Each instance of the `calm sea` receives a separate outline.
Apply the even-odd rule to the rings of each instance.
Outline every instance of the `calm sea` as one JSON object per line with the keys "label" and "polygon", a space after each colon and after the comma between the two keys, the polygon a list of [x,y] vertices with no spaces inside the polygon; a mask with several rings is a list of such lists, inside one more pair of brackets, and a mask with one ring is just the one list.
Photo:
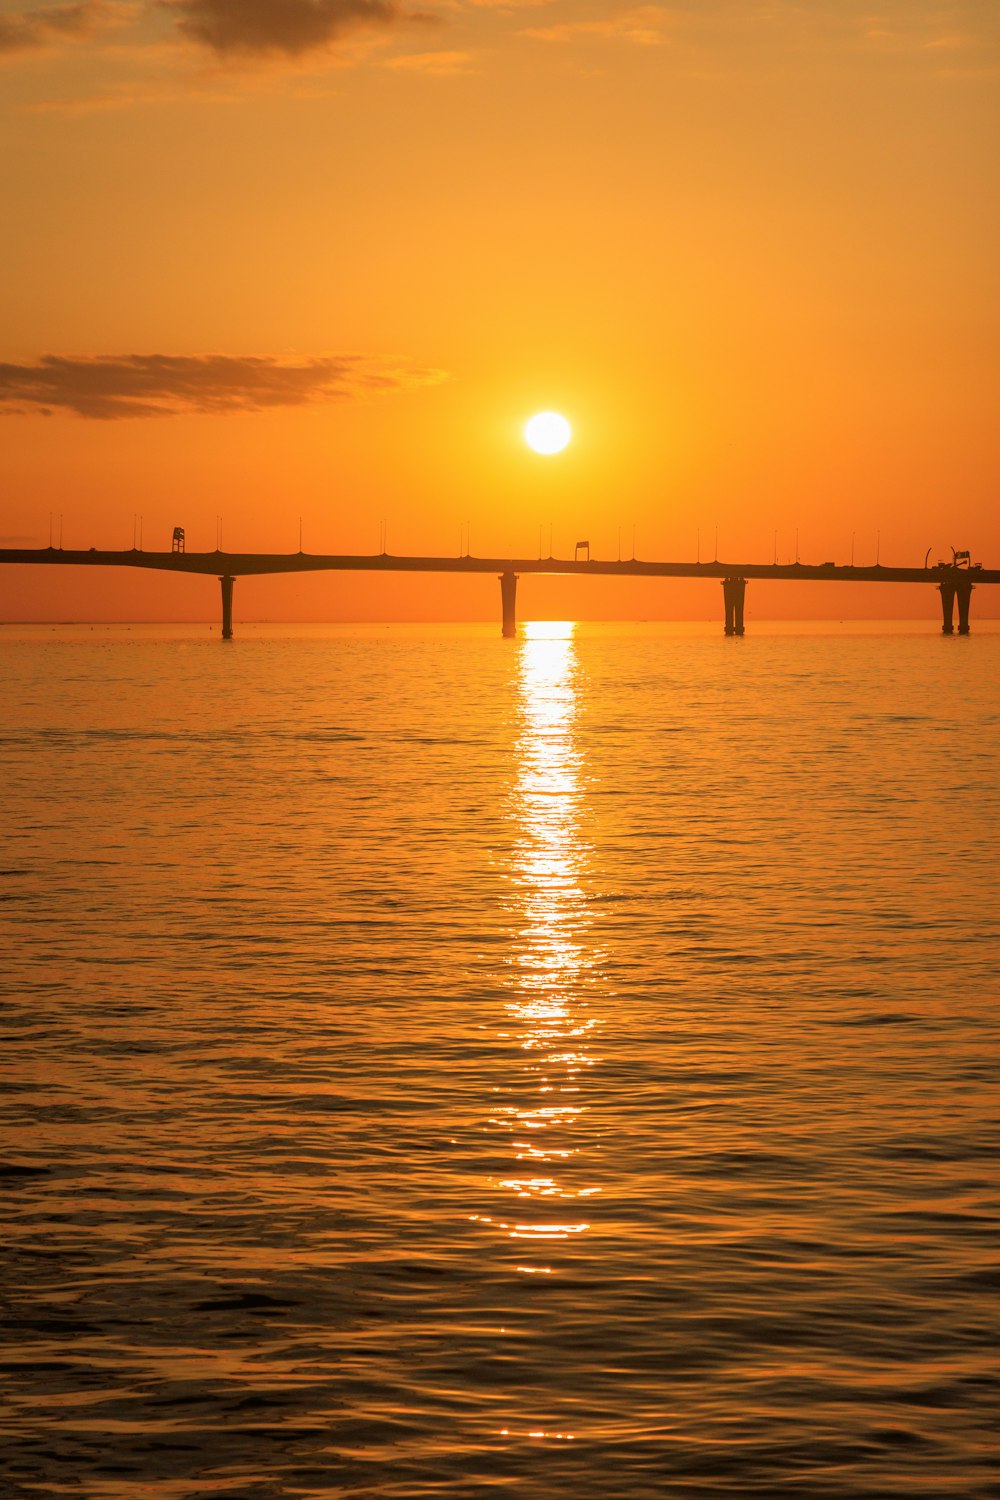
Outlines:
{"label": "calm sea", "polygon": [[978,622],[970,639],[943,639],[931,624],[908,627],[765,627],[728,641],[717,627],[528,627],[515,644],[484,628],[244,629],[230,646],[205,629],[19,629],[0,632],[2,788],[3,1348],[3,1497],[81,1496],[88,1500],[320,1497],[786,1497],[998,1497],[998,1075],[1000,632]]}

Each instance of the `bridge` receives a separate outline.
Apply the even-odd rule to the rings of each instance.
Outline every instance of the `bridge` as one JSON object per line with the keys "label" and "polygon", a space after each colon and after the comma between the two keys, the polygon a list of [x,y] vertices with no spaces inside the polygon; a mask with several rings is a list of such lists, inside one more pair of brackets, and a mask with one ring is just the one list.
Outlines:
{"label": "bridge", "polygon": [[762,564],[721,562],[685,562],[585,559],[400,556],[382,553],[368,555],[201,552],[186,552],[175,534],[174,551],[148,552],[134,547],[129,550],[65,550],[60,547],[0,548],[0,563],[87,567],[126,567],[218,577],[221,587],[223,640],[233,639],[233,585],[236,577],[328,571],[374,572],[378,573],[495,574],[501,583],[502,635],[510,639],[516,635],[516,587],[519,576],[533,574],[597,577],[718,579],[722,583],[725,635],[743,636],[746,584],[753,579],[849,583],[912,584],[935,587],[941,597],[943,633],[954,634],[956,610],[959,635],[969,635],[971,595],[975,586],[1000,583],[1000,570],[961,565],[961,561],[920,567],[864,566],[823,564]]}

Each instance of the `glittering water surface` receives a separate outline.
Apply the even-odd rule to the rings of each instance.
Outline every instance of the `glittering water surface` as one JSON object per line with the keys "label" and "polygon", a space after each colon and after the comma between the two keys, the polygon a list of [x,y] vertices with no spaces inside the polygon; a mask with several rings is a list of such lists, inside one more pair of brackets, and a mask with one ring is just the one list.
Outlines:
{"label": "glittering water surface", "polygon": [[934,630],[768,631],[729,641],[712,629],[533,627],[511,644],[486,629],[246,632],[230,647],[183,630],[3,633],[3,928],[4,1496],[82,1495],[91,1500],[354,1496],[400,1497],[939,1496],[998,1496],[997,1465],[997,825],[1000,633],[944,640]]}

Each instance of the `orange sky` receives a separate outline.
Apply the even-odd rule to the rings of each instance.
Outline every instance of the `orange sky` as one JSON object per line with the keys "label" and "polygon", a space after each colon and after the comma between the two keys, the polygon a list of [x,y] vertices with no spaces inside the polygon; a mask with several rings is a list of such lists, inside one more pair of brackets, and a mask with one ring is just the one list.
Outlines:
{"label": "orange sky", "polygon": [[[540,525],[562,556],[583,536],[599,556],[632,551],[645,558],[693,558],[696,550],[748,562],[800,557],[875,561],[913,565],[967,545],[987,566],[1000,566],[1000,425],[997,421],[1000,13],[995,3],[705,0],[628,7],[601,0],[403,5],[391,0],[52,0],[0,5],[4,277],[0,358],[0,545],[45,545],[52,512],[68,546],[129,547],[139,512],[146,549],[165,548],[177,522],[195,549],[215,547],[218,516],[232,550],[297,550],[300,514],[307,551],[376,551],[384,519],[392,552],[456,552],[466,522],[476,554],[537,554]],[[499,609],[492,583],[330,577],[240,581],[238,618],[493,618]],[[204,580],[11,568],[0,573],[0,619],[216,618],[217,586]],[[658,618],[720,614],[718,584],[530,583],[518,612]],[[759,615],[938,614],[932,591],[751,587],[747,604]],[[519,436],[525,418],[541,406],[566,412],[575,442],[556,459],[532,456]],[[985,589],[977,613],[1000,614]]]}

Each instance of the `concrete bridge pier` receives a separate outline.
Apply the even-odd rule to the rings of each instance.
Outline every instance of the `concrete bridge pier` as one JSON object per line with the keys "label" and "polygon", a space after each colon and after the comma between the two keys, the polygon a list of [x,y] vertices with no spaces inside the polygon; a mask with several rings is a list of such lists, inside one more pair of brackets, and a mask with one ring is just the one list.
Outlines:
{"label": "concrete bridge pier", "polygon": [[971,582],[964,579],[957,584],[955,591],[955,595],[958,608],[958,634],[967,636],[970,632],[969,615],[973,586]]}
{"label": "concrete bridge pier", "polygon": [[949,580],[944,580],[938,585],[941,596],[943,616],[942,632],[948,636],[954,633],[953,614],[956,591],[955,584]]}
{"label": "concrete bridge pier", "polygon": [[233,639],[232,607],[234,583],[234,576],[221,576],[219,579],[221,587],[222,611],[222,640],[229,640]]}
{"label": "concrete bridge pier", "polygon": [[499,575],[501,586],[502,610],[502,637],[506,639],[512,639],[516,637],[516,589],[518,576],[510,570]]}
{"label": "concrete bridge pier", "polygon": [[745,632],[744,621],[744,608],[746,585],[746,579],[741,577],[728,577],[723,580],[722,584],[724,595],[725,617],[725,635],[730,636],[743,636]]}

